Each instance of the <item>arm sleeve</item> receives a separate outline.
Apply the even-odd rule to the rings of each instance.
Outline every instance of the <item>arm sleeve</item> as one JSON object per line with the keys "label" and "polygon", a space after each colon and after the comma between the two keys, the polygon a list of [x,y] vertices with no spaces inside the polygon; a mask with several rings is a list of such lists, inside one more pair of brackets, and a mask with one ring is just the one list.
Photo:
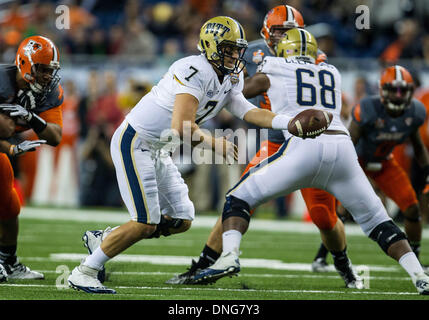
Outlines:
{"label": "arm sleeve", "polygon": [[225,108],[235,116],[243,120],[244,117],[247,112],[257,107],[248,101],[246,99],[242,93],[240,92],[236,92],[238,93],[232,95],[230,104]]}
{"label": "arm sleeve", "polygon": [[415,114],[416,122],[417,127],[421,126],[424,122],[426,117],[426,109],[424,105],[419,101],[415,99],[412,100],[412,101],[416,106],[416,110]]}

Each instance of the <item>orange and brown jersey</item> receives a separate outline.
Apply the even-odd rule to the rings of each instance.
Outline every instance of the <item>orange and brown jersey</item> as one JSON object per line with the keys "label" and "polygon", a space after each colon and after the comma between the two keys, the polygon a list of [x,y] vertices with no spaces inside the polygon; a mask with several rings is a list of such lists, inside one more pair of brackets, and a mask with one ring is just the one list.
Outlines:
{"label": "orange and brown jersey", "polygon": [[[47,122],[56,124],[62,127],[62,104],[64,99],[62,86],[58,84],[53,90],[43,97],[38,97],[36,94],[36,107],[30,111],[38,115]],[[17,69],[15,65],[4,65],[0,67],[0,103],[18,103],[17,97],[19,89],[16,83],[16,77]],[[22,132],[31,128],[23,121],[17,120],[16,132]]]}

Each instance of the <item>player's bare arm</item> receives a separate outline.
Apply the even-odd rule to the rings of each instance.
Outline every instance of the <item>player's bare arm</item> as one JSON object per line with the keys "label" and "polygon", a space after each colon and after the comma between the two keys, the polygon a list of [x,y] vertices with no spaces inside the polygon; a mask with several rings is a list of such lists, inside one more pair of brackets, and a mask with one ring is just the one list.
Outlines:
{"label": "player's bare arm", "polygon": [[243,94],[247,99],[255,97],[267,91],[270,87],[270,81],[268,77],[265,73],[256,73],[253,77],[249,77],[245,79],[243,91]]}
{"label": "player's bare arm", "polygon": [[[216,144],[222,144],[222,148],[223,156],[225,157],[229,154],[233,155],[234,159],[238,160],[238,148],[232,143],[228,141],[223,137],[215,138],[204,133],[195,122],[196,113],[198,106],[198,100],[193,96],[189,94],[178,94],[176,97],[173,111],[171,128],[177,132],[184,141],[191,141],[192,146],[201,145],[214,150],[220,150],[216,148]],[[191,133],[191,137],[186,137],[187,132]],[[185,127],[190,124],[190,131],[189,129]]]}
{"label": "player's bare arm", "polygon": [[361,132],[362,130],[361,129],[356,122],[352,121],[348,129],[350,133],[351,138],[354,145],[358,142],[361,136],[362,132]]}
{"label": "player's bare arm", "polygon": [[421,168],[423,168],[427,166],[429,166],[429,154],[424,145],[418,130],[411,134],[410,136],[410,140],[413,146],[415,157],[417,161]]}
{"label": "player's bare arm", "polygon": [[56,146],[61,142],[62,136],[62,128],[57,124],[48,122],[46,128],[42,131],[38,133],[37,134],[40,140],[41,139],[46,140],[48,145],[55,146]]}
{"label": "player's bare arm", "polygon": [[[276,114],[271,112],[271,111],[264,109],[256,108],[249,111],[245,114],[244,119],[246,122],[251,123],[260,127],[268,128],[272,128],[272,124],[273,120],[276,115]],[[287,125],[288,121],[285,120],[285,124]]]}

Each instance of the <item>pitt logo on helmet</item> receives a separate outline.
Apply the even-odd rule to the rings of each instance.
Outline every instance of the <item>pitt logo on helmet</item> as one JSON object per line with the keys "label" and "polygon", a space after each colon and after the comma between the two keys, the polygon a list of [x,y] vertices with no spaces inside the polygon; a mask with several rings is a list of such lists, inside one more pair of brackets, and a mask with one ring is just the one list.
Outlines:
{"label": "pitt logo on helmet", "polygon": [[209,20],[201,27],[200,34],[200,38],[197,47],[205,56],[212,65],[223,74],[239,73],[244,67],[244,61],[243,57],[247,47],[247,43],[244,30],[240,24],[235,19],[225,16],[217,16]]}
{"label": "pitt logo on helmet", "polygon": [[231,29],[224,25],[220,23],[209,23],[206,25],[206,29],[205,33],[213,33],[215,37],[220,31],[220,35],[218,36],[222,37],[226,34],[224,33],[231,31]]}

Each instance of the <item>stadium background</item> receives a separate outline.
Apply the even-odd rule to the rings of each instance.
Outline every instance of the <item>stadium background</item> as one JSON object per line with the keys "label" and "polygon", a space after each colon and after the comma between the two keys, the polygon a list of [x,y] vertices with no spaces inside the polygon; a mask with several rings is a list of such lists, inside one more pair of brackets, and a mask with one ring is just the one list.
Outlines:
{"label": "stadium background", "polygon": [[[14,162],[17,184],[25,204],[70,207],[122,207],[109,150],[110,137],[125,115],[135,104],[162,76],[172,62],[184,56],[198,53],[196,46],[201,25],[213,15],[226,15],[236,18],[245,28],[248,41],[260,39],[259,33],[264,16],[269,9],[280,4],[288,4],[301,11],[308,29],[317,37],[320,48],[327,54],[330,63],[338,67],[343,77],[344,100],[350,108],[364,96],[378,93],[378,78],[380,69],[385,65],[397,63],[407,67],[421,84],[415,95],[429,107],[429,75],[427,66],[429,62],[429,2],[422,0],[337,1],[333,0],[256,1],[248,0],[172,0],[168,1],[140,0],[117,1],[83,0],[79,1],[0,1],[0,54],[2,63],[12,63],[19,43],[24,38],[33,35],[43,35],[52,39],[60,50],[62,85],[65,91],[63,141],[58,148],[43,146],[37,152],[25,154]],[[222,196],[232,183],[237,180],[242,168],[238,166],[201,165],[197,166],[179,166],[188,183],[198,214],[217,210],[223,202]],[[286,199],[279,199],[263,206],[277,217],[305,217],[304,208],[300,195],[296,193]],[[223,112],[218,118],[206,124],[205,128],[246,128],[244,123]],[[355,24],[357,16],[356,6],[367,5],[370,11],[370,29],[358,30]],[[60,14],[55,12],[59,5],[66,5],[70,11],[70,29],[58,29],[56,23]],[[395,152],[404,167],[411,172],[412,153],[406,145]],[[429,148],[427,122],[420,128],[424,141]],[[397,208],[388,200],[389,214],[396,214]]]}

